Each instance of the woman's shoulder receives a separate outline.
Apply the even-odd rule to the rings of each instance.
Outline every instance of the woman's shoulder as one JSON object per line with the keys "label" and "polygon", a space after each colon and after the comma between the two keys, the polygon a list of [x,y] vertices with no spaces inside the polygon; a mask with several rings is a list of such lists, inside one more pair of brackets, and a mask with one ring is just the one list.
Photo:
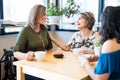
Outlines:
{"label": "woman's shoulder", "polygon": [[19,34],[25,34],[30,31],[30,27],[27,25],[26,25],[23,27],[22,28]]}
{"label": "woman's shoulder", "polygon": [[120,50],[120,44],[118,43],[117,43],[116,39],[113,39],[105,41],[102,47],[102,53],[108,53],[113,52],[119,50]]}
{"label": "woman's shoulder", "polygon": [[73,35],[74,37],[80,35],[80,31],[76,31],[78,32],[74,32]]}
{"label": "woman's shoulder", "polygon": [[94,31],[95,35],[100,35],[99,32],[95,32]]}
{"label": "woman's shoulder", "polygon": [[77,31],[73,34],[80,34],[81,32],[82,31]]}
{"label": "woman's shoulder", "polygon": [[29,25],[24,25],[22,28],[22,30],[24,30],[29,29]]}
{"label": "woman's shoulder", "polygon": [[100,36],[99,32],[94,32],[93,30],[94,35],[96,38],[100,37]]}

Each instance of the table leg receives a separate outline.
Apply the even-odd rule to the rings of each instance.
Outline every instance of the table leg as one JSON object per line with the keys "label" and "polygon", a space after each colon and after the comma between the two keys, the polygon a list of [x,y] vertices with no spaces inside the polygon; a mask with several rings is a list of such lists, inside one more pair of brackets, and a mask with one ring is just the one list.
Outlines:
{"label": "table leg", "polygon": [[18,66],[17,67],[17,80],[25,80],[25,76],[23,72],[22,67]]}

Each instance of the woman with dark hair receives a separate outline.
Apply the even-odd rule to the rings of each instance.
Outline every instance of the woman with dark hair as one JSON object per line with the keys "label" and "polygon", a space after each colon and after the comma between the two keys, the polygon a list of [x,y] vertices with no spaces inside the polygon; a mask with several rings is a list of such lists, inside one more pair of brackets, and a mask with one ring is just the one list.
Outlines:
{"label": "woman with dark hair", "polygon": [[70,51],[69,50],[71,51],[76,48],[77,48],[81,49],[79,48],[85,48],[81,50],[79,50],[79,53],[86,54],[90,53],[93,54],[94,54],[94,45],[93,43],[94,39],[98,38],[99,37],[99,33],[92,30],[93,26],[94,26],[95,22],[94,14],[90,12],[82,12],[84,13],[80,13],[80,16],[77,21],[77,26],[80,31],[75,32],[72,37],[67,44],[65,44],[57,40],[51,36],[51,39],[57,46],[66,51]]}
{"label": "woman with dark hair", "polygon": [[84,68],[88,71],[88,73],[91,77],[94,80],[120,80],[120,12],[119,14],[120,10],[120,6],[115,7],[109,6],[107,6],[103,12],[101,16],[101,26],[100,33],[102,37],[102,41],[101,39],[103,45],[102,48],[101,53],[98,59],[98,62],[94,70],[94,68],[93,68],[88,60],[89,59],[86,59],[80,56],[79,56],[78,60],[79,58],[80,63],[84,64]]}

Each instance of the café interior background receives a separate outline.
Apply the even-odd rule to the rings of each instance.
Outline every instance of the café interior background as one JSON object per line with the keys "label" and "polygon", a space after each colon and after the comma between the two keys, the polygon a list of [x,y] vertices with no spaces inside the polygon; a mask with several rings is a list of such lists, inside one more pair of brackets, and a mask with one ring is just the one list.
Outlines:
{"label": "caf\u00e9 interior background", "polygon": [[[15,31],[19,32],[21,28],[22,26],[23,27],[27,19],[29,11],[32,6],[36,4],[42,4],[46,6],[47,7],[49,3],[54,3],[61,7],[64,7],[66,4],[67,0],[23,0],[25,1],[21,0],[0,0],[0,27],[2,23],[9,24],[13,24],[21,26],[21,27],[20,27],[8,28],[10,27],[5,28],[6,33],[8,33],[9,34],[1,35],[0,36],[0,58],[1,58],[4,52],[3,53],[3,49],[8,49],[8,50],[12,47],[14,46],[17,35],[16,33],[14,35],[14,32],[17,32]],[[99,27],[99,18],[101,13],[104,8],[105,7],[109,5],[111,5],[115,6],[120,5],[120,0],[74,0],[76,4],[80,5],[81,11],[81,12],[84,11],[90,11],[94,13],[95,15],[96,22],[95,26]],[[50,27],[54,29],[49,32],[53,34],[53,36],[54,36],[59,40],[65,43],[69,42],[68,41],[71,37],[73,33],[77,30],[76,25],[71,25],[72,27],[65,25],[67,26],[59,26],[59,30],[56,30],[54,27],[56,26],[52,26]],[[77,19],[79,15],[72,17],[68,19],[66,19],[66,17],[61,16],[61,24],[65,24],[68,23],[68,24],[72,21],[76,21],[76,19]],[[2,70],[1,68],[2,75],[3,77],[4,73],[3,64],[2,65]],[[56,50],[57,46],[56,48],[55,44],[53,50]],[[0,29],[1,31],[1,26]],[[12,32],[13,34],[11,34]]]}

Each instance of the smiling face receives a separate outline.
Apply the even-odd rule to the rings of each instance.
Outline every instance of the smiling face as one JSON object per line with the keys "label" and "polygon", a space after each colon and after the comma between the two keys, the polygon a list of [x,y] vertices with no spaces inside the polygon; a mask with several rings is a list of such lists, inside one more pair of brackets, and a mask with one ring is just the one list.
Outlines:
{"label": "smiling face", "polygon": [[40,24],[44,24],[45,20],[46,22],[47,16],[45,12],[44,15],[39,19],[38,23]]}
{"label": "smiling face", "polygon": [[86,19],[81,16],[80,16],[78,20],[77,21],[77,26],[79,29],[86,28],[86,23],[87,25]]}
{"label": "smiling face", "polygon": [[47,17],[46,14],[46,7],[45,7],[42,5],[35,5],[31,10],[29,14],[28,21],[29,25],[31,25],[35,27],[40,24],[44,24],[45,21]]}
{"label": "smiling face", "polygon": [[79,18],[77,22],[78,28],[81,29],[85,28],[91,30],[92,30],[93,26],[95,22],[94,14],[90,12],[83,12],[85,13],[81,13]]}

